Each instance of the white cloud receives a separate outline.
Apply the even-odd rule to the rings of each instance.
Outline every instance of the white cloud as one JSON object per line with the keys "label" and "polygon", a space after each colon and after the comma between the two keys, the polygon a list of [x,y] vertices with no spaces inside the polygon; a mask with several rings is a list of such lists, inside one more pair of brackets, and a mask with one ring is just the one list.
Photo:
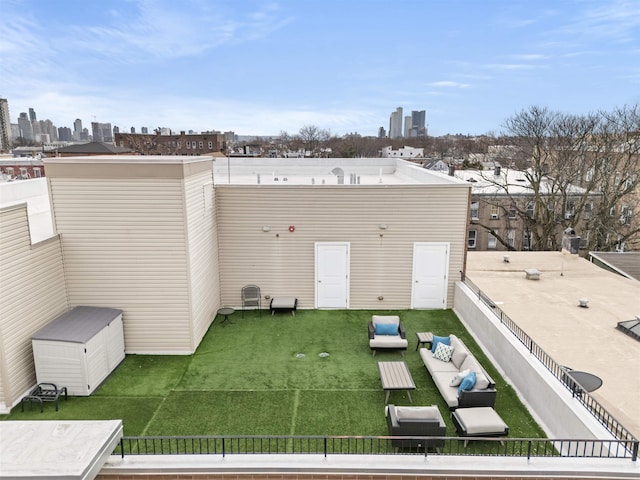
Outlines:
{"label": "white cloud", "polygon": [[147,0],[141,0],[128,18],[112,8],[111,15],[115,20],[109,24],[99,25],[76,25],[71,27],[73,48],[91,52],[95,55],[115,58],[122,62],[138,62],[151,59],[167,59],[199,55],[227,44],[257,40],[288,24],[292,18],[282,18],[276,4],[269,4],[253,12],[243,12],[222,8],[213,8],[206,2],[191,2],[188,9],[182,2],[162,2]]}
{"label": "white cloud", "polygon": [[435,81],[437,82],[432,82],[427,84],[432,87],[455,88],[466,88],[470,87],[470,84],[463,83],[454,81]]}

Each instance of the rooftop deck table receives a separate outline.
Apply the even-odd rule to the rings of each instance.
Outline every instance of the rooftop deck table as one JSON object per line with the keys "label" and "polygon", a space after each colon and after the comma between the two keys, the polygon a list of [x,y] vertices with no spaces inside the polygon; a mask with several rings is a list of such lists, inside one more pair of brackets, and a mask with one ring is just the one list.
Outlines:
{"label": "rooftop deck table", "polygon": [[[567,370],[566,375],[574,382],[580,386],[584,391],[588,392],[592,392],[596,390],[602,386],[603,382],[601,378],[593,374],[587,372],[571,370]],[[573,390],[576,390],[575,385]]]}
{"label": "rooftop deck table", "polygon": [[406,390],[410,401],[412,402],[410,391],[416,389],[415,385],[407,366],[406,362],[402,361],[394,361],[390,362],[378,362],[378,367],[383,390],[386,391],[385,404],[388,403],[389,395],[392,390]]}
{"label": "rooftop deck table", "polygon": [[224,325],[228,323],[233,323],[227,318],[234,313],[236,312],[233,308],[223,307],[225,308],[220,308],[217,312],[218,315],[222,315],[224,318],[222,322],[221,321],[221,325]]}

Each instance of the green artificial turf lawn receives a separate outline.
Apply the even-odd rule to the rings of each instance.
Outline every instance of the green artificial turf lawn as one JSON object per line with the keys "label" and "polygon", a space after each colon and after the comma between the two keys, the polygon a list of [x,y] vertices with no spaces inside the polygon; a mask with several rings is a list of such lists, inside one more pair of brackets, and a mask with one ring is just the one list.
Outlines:
{"label": "green artificial turf lawn", "polygon": [[[498,391],[496,409],[509,426],[511,437],[544,437],[543,432],[473,340],[452,311],[416,311],[301,310],[294,316],[289,314],[269,315],[267,311],[238,313],[230,317],[233,323],[221,325],[218,320],[211,326],[194,355],[188,356],[130,355],[91,397],[77,397],[61,403],[57,413],[52,404],[45,404],[45,414],[40,414],[38,406],[21,414],[19,405],[1,419],[99,419],[122,418],[126,435],[386,435],[385,396],[380,384],[377,361],[406,361],[416,385],[411,404],[405,391],[392,391],[388,402],[400,405],[438,405],[447,425],[447,435],[456,436],[448,409],[415,350],[417,331],[431,331],[437,335],[457,334],[463,340],[496,382]],[[406,327],[409,347],[404,357],[398,352],[379,352],[373,357],[368,345],[367,324],[372,314],[399,315]]]}

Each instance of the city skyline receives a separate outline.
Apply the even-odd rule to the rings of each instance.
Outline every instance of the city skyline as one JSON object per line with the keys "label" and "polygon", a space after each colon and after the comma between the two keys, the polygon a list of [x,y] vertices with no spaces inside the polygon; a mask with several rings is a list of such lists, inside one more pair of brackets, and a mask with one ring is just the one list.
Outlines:
{"label": "city skyline", "polygon": [[406,112],[426,110],[428,132],[433,135],[500,133],[505,119],[534,104],[569,113],[582,113],[640,102],[640,0],[537,2],[533,8],[529,2],[423,2],[406,0],[390,5],[381,1],[353,2],[236,1],[175,3],[166,1],[111,2],[107,9],[71,0],[41,3],[30,0],[0,0],[4,18],[0,25],[0,46],[4,73],[0,78],[0,96],[9,100],[12,121],[31,108],[58,126],[72,127],[74,119],[118,125],[121,130],[168,127],[174,130],[232,130],[239,134],[276,135],[283,130],[293,134],[304,125],[316,125],[338,136],[351,132],[374,136],[380,127],[389,127],[389,113],[401,104]]}

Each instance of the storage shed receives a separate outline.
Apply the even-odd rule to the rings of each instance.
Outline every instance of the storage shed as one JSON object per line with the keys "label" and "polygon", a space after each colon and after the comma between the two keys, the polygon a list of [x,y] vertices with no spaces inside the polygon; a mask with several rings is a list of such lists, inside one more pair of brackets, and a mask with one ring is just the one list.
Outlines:
{"label": "storage shed", "polygon": [[85,306],[78,306],[56,318],[32,336],[32,344],[37,381],[38,383],[47,382],[66,387],[69,395],[88,396],[100,385],[125,357],[122,311],[117,309]]}

